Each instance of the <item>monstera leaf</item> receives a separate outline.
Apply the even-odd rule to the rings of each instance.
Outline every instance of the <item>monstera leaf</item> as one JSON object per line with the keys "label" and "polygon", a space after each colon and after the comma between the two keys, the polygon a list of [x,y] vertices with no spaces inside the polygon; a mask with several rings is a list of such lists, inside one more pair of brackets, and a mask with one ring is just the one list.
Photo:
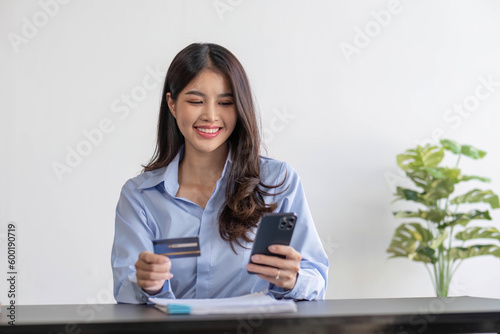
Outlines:
{"label": "monstera leaf", "polygon": [[[498,244],[481,244],[479,245],[472,245],[468,247],[457,247],[450,249],[449,253],[450,259],[464,259],[476,256],[487,255],[492,255],[500,258],[500,248]],[[463,241],[468,241],[481,239],[484,240],[493,240],[500,241],[500,233],[498,229],[491,227],[471,227],[455,234],[455,239]]]}
{"label": "monstera leaf", "polygon": [[461,154],[461,145],[454,141],[446,139],[442,139],[441,138],[440,143],[444,149],[449,151],[455,154]]}
{"label": "monstera leaf", "polygon": [[418,169],[420,170],[407,170],[405,173],[416,186],[421,188],[424,191],[428,189],[430,184],[434,179],[431,174],[427,171],[423,169]]}
{"label": "monstera leaf", "polygon": [[430,174],[435,178],[440,179],[446,178],[452,180],[456,180],[455,184],[456,183],[457,183],[459,179],[461,171],[457,168],[439,167],[423,167],[425,168],[421,168],[426,171]]}
{"label": "monstera leaf", "polygon": [[491,255],[500,258],[500,247],[497,245],[493,245],[477,245],[466,247],[454,247],[450,249],[448,253],[449,259],[454,260],[461,260],[473,257],[487,255]]}
{"label": "monstera leaf", "polygon": [[404,199],[405,200],[413,201],[426,205],[430,204],[425,199],[420,192],[410,189],[399,187],[397,187],[396,196],[399,196],[394,200],[400,200]]}
{"label": "monstera leaf", "polygon": [[409,149],[403,154],[397,155],[397,162],[399,167],[404,171],[411,170],[415,171],[422,167],[437,167],[442,160],[444,156],[444,149],[436,146],[428,146],[424,147],[418,146],[416,149]]}
{"label": "monstera leaf", "polygon": [[475,159],[482,159],[486,154],[487,153],[474,147],[469,145],[461,145],[453,141],[446,139],[441,139],[440,142],[443,148],[455,154],[460,155],[464,155],[470,158]]}
{"label": "monstera leaf", "polygon": [[491,227],[471,227],[455,234],[456,239],[464,241],[476,239],[494,239],[500,241],[500,233],[498,229]]}
{"label": "monstera leaf", "polygon": [[453,204],[476,203],[480,203],[480,202],[489,204],[492,209],[500,208],[499,197],[490,190],[473,189],[465,194],[457,197],[453,198],[450,203]]}
{"label": "monstera leaf", "polygon": [[438,200],[449,197],[453,193],[454,189],[454,181],[446,178],[442,179],[437,179],[433,181],[429,186],[429,188],[422,197],[428,202],[433,203]]}
{"label": "monstera leaf", "polygon": [[475,220],[491,220],[491,218],[488,211],[472,210],[472,211],[465,213],[461,213],[453,214],[450,216],[451,220],[450,221],[445,223],[442,227],[445,227],[459,225],[466,226],[470,221]]}
{"label": "monstera leaf", "polygon": [[399,187],[398,186],[395,195],[399,197],[395,199],[397,200],[401,199],[414,201],[429,206],[435,205],[435,202],[438,200],[449,197],[454,191],[454,185],[456,182],[447,178],[439,179],[430,180],[428,185],[418,184],[424,189],[423,193],[415,190]]}
{"label": "monstera leaf", "polygon": [[466,175],[462,175],[460,176],[459,177],[459,182],[473,180],[477,180],[483,182],[491,182],[491,179],[485,177],[473,176]]}
{"label": "monstera leaf", "polygon": [[443,221],[446,215],[446,212],[441,210],[434,210],[430,209],[432,210],[426,211],[418,210],[418,212],[406,211],[402,211],[394,212],[395,219],[396,218],[422,218],[422,219],[431,221],[435,223],[439,223]]}
{"label": "monstera leaf", "polygon": [[392,254],[391,258],[398,257],[405,257],[414,261],[418,261],[426,263],[434,263],[438,260],[435,255],[435,250],[443,241],[445,239],[435,241],[431,232],[420,224],[415,222],[416,223],[408,223],[402,224],[396,229],[390,245],[387,252]]}

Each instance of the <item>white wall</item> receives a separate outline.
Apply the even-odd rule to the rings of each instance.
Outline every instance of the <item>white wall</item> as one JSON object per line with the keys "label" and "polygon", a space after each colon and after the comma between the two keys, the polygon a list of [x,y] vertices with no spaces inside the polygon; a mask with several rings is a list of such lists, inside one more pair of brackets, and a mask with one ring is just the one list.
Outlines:
{"label": "white wall", "polygon": [[[309,1],[223,0],[191,1],[73,1],[55,6],[55,0],[25,1],[0,1],[0,67],[1,156],[0,269],[6,274],[6,237],[8,221],[17,223],[18,304],[44,304],[112,302],[110,256],[114,227],[114,210],[122,184],[137,174],[153,152],[161,85],[147,76],[158,68],[164,72],[175,54],[191,42],[208,41],[222,44],[234,52],[247,69],[260,108],[269,155],[291,163],[301,175],[316,223],[331,261],[328,298],[351,298],[433,296],[432,284],[423,266],[404,259],[387,260],[386,248],[398,223],[390,213],[406,204],[391,204],[395,184],[400,182],[394,156],[417,143],[432,140],[436,133],[487,150],[488,156],[480,162],[462,162],[466,172],[492,177],[491,189],[500,194],[500,115],[500,3],[496,1]],[[458,272],[451,293],[500,298],[500,259],[484,258],[466,261]],[[54,161],[65,165],[69,149],[84,148],[85,132],[98,127],[107,122],[108,132],[90,147],[91,152],[58,179],[53,167]],[[481,78],[491,77],[497,86],[467,117],[446,111],[471,99]],[[374,18],[389,7],[393,13],[381,27]],[[5,279],[0,279],[0,300],[5,303],[7,286]],[[342,52],[343,42],[358,48],[350,57]],[[126,107],[124,97],[135,93],[134,107]],[[360,39],[358,30],[371,29],[369,40]],[[500,209],[492,212],[496,227],[500,221]],[[23,41],[17,47],[11,40],[14,34]],[[141,88],[145,77],[150,89]],[[40,26],[30,30],[27,22]]]}

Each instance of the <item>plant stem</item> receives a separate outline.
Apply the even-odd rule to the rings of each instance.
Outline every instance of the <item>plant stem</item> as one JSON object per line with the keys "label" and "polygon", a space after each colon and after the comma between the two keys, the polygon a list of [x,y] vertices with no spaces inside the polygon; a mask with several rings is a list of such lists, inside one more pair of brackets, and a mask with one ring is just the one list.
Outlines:
{"label": "plant stem", "polygon": [[452,266],[452,262],[450,258],[450,251],[452,246],[453,232],[454,226],[451,226],[450,229],[450,233],[448,237],[449,238],[449,242],[448,246],[446,259],[447,265],[446,271],[447,273],[447,279],[446,288],[448,294],[448,292],[449,287],[453,274],[452,270],[451,272]]}
{"label": "plant stem", "polygon": [[459,261],[455,267],[453,268],[452,275],[454,274],[461,264],[463,260],[459,260]]}
{"label": "plant stem", "polygon": [[446,283],[445,285],[446,279],[445,265],[444,252],[444,247],[442,243],[439,247],[439,270],[440,290],[440,297],[445,297],[446,295]]}
{"label": "plant stem", "polygon": [[440,287],[439,283],[438,270],[436,266],[436,262],[435,264],[434,262],[433,267],[435,287],[436,296],[440,297]]}
{"label": "plant stem", "polygon": [[457,168],[459,164],[461,156],[461,152],[460,154],[458,154],[457,162],[456,163],[455,168]]}
{"label": "plant stem", "polygon": [[[437,292],[437,288],[435,279],[435,275],[432,274],[430,270],[428,264],[428,263],[424,263],[424,265],[431,279],[432,284],[435,292]],[[430,264],[432,265],[435,270],[435,264],[429,263]]]}
{"label": "plant stem", "polygon": [[[448,238],[448,248],[446,249],[444,245],[445,241],[441,244],[438,251],[439,261],[439,265],[440,293],[438,296],[444,297],[448,296],[449,288],[450,283],[453,276],[460,263],[454,268],[452,262],[450,258],[450,251],[452,247],[453,235],[454,226],[450,226],[450,232]],[[449,202],[449,195],[446,199],[444,208],[445,216],[443,219],[443,224],[447,223],[446,222],[447,213]],[[460,153],[458,156],[456,163],[455,168],[458,168],[462,154]],[[458,208],[458,204],[455,209],[455,215]]]}

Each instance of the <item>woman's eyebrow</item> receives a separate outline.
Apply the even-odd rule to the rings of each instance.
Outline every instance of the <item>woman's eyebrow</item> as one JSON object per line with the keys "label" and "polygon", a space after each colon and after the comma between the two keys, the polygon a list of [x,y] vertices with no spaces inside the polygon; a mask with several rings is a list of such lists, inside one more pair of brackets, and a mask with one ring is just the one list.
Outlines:
{"label": "woman's eyebrow", "polygon": [[[206,97],[206,94],[202,92],[196,90],[192,90],[187,92],[186,91],[185,95],[194,95],[202,97]],[[223,93],[218,95],[218,97],[233,97],[233,94],[230,92],[226,92],[228,93]]]}

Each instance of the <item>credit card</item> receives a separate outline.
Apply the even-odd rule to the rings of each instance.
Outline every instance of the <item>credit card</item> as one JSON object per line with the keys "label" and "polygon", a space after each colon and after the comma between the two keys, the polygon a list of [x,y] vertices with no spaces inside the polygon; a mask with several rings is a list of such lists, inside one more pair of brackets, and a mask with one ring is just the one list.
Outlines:
{"label": "credit card", "polygon": [[173,238],[169,239],[153,240],[154,253],[164,255],[170,258],[176,258],[189,257],[200,256],[201,254],[198,237],[187,237],[183,238]]}

